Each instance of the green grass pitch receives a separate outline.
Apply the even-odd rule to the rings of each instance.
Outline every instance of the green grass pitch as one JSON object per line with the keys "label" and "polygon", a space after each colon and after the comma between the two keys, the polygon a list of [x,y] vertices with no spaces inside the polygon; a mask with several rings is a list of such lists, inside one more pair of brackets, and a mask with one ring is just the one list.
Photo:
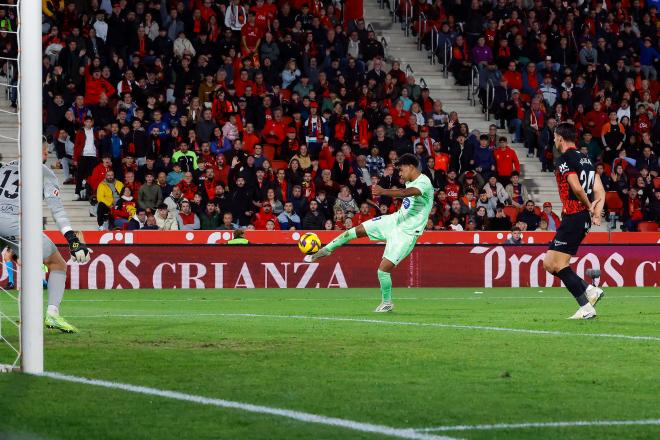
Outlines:
{"label": "green grass pitch", "polygon": [[[394,289],[395,313],[372,314],[380,299],[375,289],[112,291],[67,292],[62,309],[63,315],[82,331],[74,336],[47,331],[45,337],[47,371],[290,410],[396,428],[410,428],[421,434],[471,439],[583,439],[660,438],[660,288],[611,288],[598,306],[599,318],[585,323],[565,320],[578,308],[565,289]],[[0,439],[325,439],[382,438],[386,436],[279,417],[19,374],[0,374]],[[586,421],[590,426],[558,426],[421,431],[425,428],[461,425],[516,424]],[[592,426],[593,421],[651,421],[647,425]],[[0,300],[2,311],[15,316],[15,306],[7,298]],[[3,333],[11,337],[10,327],[3,322]],[[0,349],[2,360],[9,358],[6,350]]]}

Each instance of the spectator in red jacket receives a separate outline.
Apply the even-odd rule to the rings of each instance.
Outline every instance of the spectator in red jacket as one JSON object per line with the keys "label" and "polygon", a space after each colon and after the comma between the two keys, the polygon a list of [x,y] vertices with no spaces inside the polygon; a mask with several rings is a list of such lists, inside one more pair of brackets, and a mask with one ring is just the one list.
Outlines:
{"label": "spectator in red jacket", "polygon": [[181,191],[184,198],[190,201],[193,200],[195,194],[197,193],[198,189],[197,185],[194,184],[193,180],[193,176],[191,172],[186,172],[182,181],[177,185]]}
{"label": "spectator in red jacket", "polygon": [[104,180],[106,175],[108,171],[112,169],[112,160],[110,156],[105,156],[102,158],[102,162],[95,166],[91,174],[87,180],[93,194],[95,194],[97,188],[100,183]]}
{"label": "spectator in red jacket", "polygon": [[85,79],[85,97],[84,101],[86,105],[90,106],[99,104],[101,96],[104,95],[108,98],[111,98],[115,93],[115,88],[105,79],[101,77],[101,68],[93,68],[91,75],[87,71]]}
{"label": "spectator in red jacket", "polygon": [[498,148],[494,150],[493,154],[494,154],[496,165],[496,169],[499,181],[504,185],[509,183],[511,174],[514,171],[520,172],[520,163],[515,151],[507,145],[507,137],[500,137]]}
{"label": "spectator in red jacket", "polygon": [[255,214],[254,218],[252,223],[257,230],[265,230],[267,229],[266,225],[268,221],[273,221],[275,230],[280,230],[279,223],[276,216],[272,212],[271,206],[269,202],[264,202],[258,213]]}

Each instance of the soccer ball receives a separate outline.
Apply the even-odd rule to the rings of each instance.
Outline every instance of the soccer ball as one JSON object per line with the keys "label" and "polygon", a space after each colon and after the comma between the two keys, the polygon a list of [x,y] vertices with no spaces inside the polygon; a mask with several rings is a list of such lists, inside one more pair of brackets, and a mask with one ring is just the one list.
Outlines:
{"label": "soccer ball", "polygon": [[298,244],[300,251],[306,255],[310,255],[316,253],[321,247],[321,242],[318,236],[314,233],[304,233],[300,238]]}

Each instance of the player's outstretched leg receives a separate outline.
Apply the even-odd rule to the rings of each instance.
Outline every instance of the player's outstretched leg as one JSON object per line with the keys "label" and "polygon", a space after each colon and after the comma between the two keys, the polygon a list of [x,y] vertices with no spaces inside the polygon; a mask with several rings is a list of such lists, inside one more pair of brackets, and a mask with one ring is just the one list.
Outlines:
{"label": "player's outstretched leg", "polygon": [[57,329],[66,333],[76,333],[78,330],[64,319],[59,312],[59,307],[62,301],[64,294],[66,278],[66,263],[57,250],[43,261],[48,267],[50,272],[48,282],[48,306],[46,314],[45,323],[46,327]]}
{"label": "player's outstretched leg", "polygon": [[394,308],[391,295],[392,287],[391,272],[395,266],[395,265],[384,257],[377,272],[380,285],[382,301],[380,305],[373,311],[377,313],[381,313],[393,311]]}
{"label": "player's outstretched leg", "polygon": [[344,232],[314,254],[305,256],[304,261],[309,263],[314,262],[324,257],[331,255],[334,250],[354,239],[367,236],[366,231],[362,225],[360,225]]}
{"label": "player's outstretched leg", "polygon": [[580,307],[576,313],[568,319],[588,319],[595,318],[597,313],[587,296],[586,292],[589,285],[574,272],[569,265],[571,256],[565,253],[549,250],[546,254],[544,261],[544,267],[547,271],[560,279],[576,300]]}

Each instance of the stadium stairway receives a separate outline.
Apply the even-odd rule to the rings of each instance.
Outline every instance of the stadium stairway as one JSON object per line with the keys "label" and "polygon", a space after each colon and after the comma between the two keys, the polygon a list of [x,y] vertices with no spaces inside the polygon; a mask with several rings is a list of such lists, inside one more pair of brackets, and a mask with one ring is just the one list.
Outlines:
{"label": "stadium stairway", "polygon": [[[441,64],[431,65],[429,53],[424,49],[418,51],[417,38],[411,35],[407,37],[402,29],[402,24],[393,20],[388,7],[381,9],[377,0],[371,0],[364,3],[364,14],[365,22],[372,27],[378,36],[379,41],[386,41],[386,56],[388,63],[399,60],[402,69],[406,69],[414,75],[417,85],[423,79],[430,91],[431,98],[442,100],[444,110],[448,112],[455,111],[459,114],[459,120],[468,124],[471,130],[477,129],[482,133],[488,132],[488,127],[494,120],[487,121],[479,104],[472,106],[468,96],[468,87],[455,85],[454,79],[450,73],[448,78],[444,77]],[[537,158],[526,158],[526,150],[523,144],[511,144],[516,151],[520,160],[523,182],[527,187],[537,204],[541,204],[546,201],[551,201],[555,212],[559,213],[561,204],[557,191],[553,173],[541,173],[541,165]],[[511,139],[513,137],[502,129],[500,133]]]}
{"label": "stadium stairway", "polygon": [[[10,107],[10,103],[7,98],[6,88],[0,85],[0,136],[5,136],[0,138],[0,162],[7,162],[17,159],[19,155],[17,142],[6,138],[6,137],[18,139],[19,135],[19,130],[18,119],[16,115],[8,114],[4,111],[16,111]],[[70,220],[74,229],[79,230],[97,230],[95,218],[90,217],[89,212],[89,203],[74,201],[75,198],[73,185],[61,185],[61,198]],[[49,230],[56,230],[57,226],[53,220],[49,210],[44,203],[44,209],[45,227]],[[41,125],[41,120],[32,122],[29,118],[25,118],[27,124],[34,124],[35,129],[40,129]],[[56,156],[51,152],[46,166],[50,166],[56,163]],[[63,180],[63,173],[60,169],[54,171],[61,183]],[[0,84],[6,83],[6,77],[0,77]],[[35,146],[37,149],[41,146]]]}

